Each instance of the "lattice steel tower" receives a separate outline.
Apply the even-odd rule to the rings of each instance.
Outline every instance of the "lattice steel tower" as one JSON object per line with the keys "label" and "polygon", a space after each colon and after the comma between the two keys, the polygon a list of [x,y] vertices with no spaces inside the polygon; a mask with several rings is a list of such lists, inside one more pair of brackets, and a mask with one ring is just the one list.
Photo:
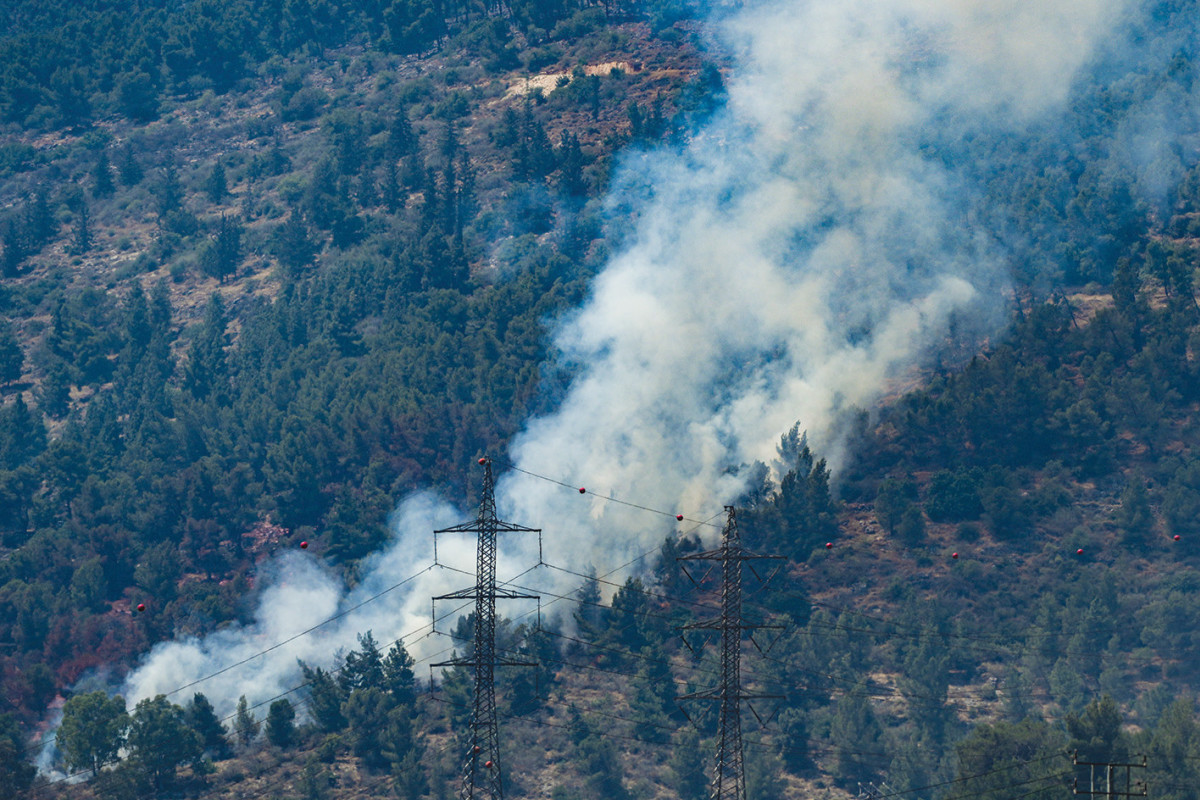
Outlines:
{"label": "lattice steel tower", "polygon": [[435,561],[437,535],[448,533],[473,533],[477,535],[476,586],[433,598],[434,600],[473,599],[475,604],[473,652],[470,656],[439,663],[432,666],[470,666],[474,672],[474,697],[460,797],[464,800],[479,798],[498,800],[503,799],[503,786],[494,685],[494,669],[503,666],[537,666],[533,663],[501,659],[495,654],[496,599],[540,599],[537,595],[522,594],[496,586],[497,537],[499,533],[524,532],[541,534],[539,530],[497,520],[491,459],[481,458],[480,463],[484,468],[483,490],[478,516],[475,521],[435,531]]}
{"label": "lattice steel tower", "polygon": [[[782,560],[781,556],[761,555],[750,552],[742,547],[733,506],[726,506],[727,517],[720,548],[680,557],[678,561],[712,561],[722,563],[722,609],[719,617],[684,626],[683,630],[696,629],[719,631],[721,640],[721,684],[717,687],[683,696],[680,700],[702,700],[719,701],[720,709],[717,749],[710,795],[713,800],[746,800],[746,789],[741,728],[741,703],[755,699],[779,699],[778,695],[753,694],[743,691],[740,673],[742,631],[761,629],[777,629],[781,626],[746,624],[742,618],[742,563],[754,560]],[[752,712],[762,721],[756,710],[746,702]]]}

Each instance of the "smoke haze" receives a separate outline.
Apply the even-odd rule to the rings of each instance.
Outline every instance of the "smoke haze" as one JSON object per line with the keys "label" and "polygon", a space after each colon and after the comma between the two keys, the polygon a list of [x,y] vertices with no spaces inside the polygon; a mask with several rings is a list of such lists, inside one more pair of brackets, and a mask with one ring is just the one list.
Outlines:
{"label": "smoke haze", "polygon": [[[987,232],[971,228],[955,169],[923,148],[932,137],[952,141],[957,130],[1020,127],[1059,109],[1075,75],[1118,19],[1123,3],[1072,0],[1044,4],[1012,0],[843,0],[836,2],[751,2],[719,24],[737,65],[728,79],[728,105],[679,149],[630,156],[615,183],[614,201],[636,213],[635,233],[594,282],[590,299],[554,332],[566,360],[582,366],[556,413],[530,421],[508,455],[520,468],[589,489],[587,495],[513,470],[501,476],[497,497],[503,519],[545,530],[545,560],[583,572],[591,564],[602,573],[654,548],[676,526],[675,519],[604,501],[605,494],[693,519],[710,519],[744,490],[744,464],[773,460],[780,435],[800,419],[816,449],[837,461],[839,418],[854,406],[868,408],[897,380],[924,362],[946,337],[950,321],[973,320],[979,331],[992,331],[1002,315],[1006,265]],[[392,546],[363,566],[364,581],[351,592],[312,555],[289,554],[271,564],[255,622],[196,639],[158,645],[122,689],[129,702],[168,692],[261,651],[422,570],[432,561],[432,531],[472,516],[422,493],[405,501],[394,516]],[[371,629],[383,644],[401,636],[418,659],[450,647],[448,638],[428,635],[430,596],[469,585],[470,575],[432,569],[346,617],[172,698],[182,703],[201,690],[226,714],[244,693],[252,703],[268,700],[300,682],[297,658],[328,668],[335,650],[356,647],[355,634]],[[535,538],[502,543],[501,579],[536,564]],[[474,541],[438,542],[441,561],[473,572]],[[574,584],[556,583],[541,570],[522,579],[551,592],[568,593]]]}

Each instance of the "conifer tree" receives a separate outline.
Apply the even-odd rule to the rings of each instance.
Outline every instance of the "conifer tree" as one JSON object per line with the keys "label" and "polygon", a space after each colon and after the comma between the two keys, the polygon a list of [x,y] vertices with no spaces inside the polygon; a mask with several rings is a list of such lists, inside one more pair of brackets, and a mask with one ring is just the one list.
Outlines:
{"label": "conifer tree", "polygon": [[261,723],[257,720],[249,709],[247,698],[243,695],[239,697],[234,724],[234,730],[239,744],[243,747],[249,746],[259,734]]}
{"label": "conifer tree", "polygon": [[272,702],[269,708],[265,731],[268,741],[277,746],[283,748],[290,747],[295,738],[295,711],[290,701],[284,697]]}
{"label": "conifer tree", "polygon": [[114,192],[115,186],[113,181],[111,165],[106,151],[101,151],[92,173],[93,181],[93,195],[99,198],[108,197]]}
{"label": "conifer tree", "polygon": [[313,718],[320,730],[330,733],[342,730],[346,724],[346,719],[342,712],[342,704],[346,698],[341,686],[333,675],[319,667],[312,668],[302,662],[300,666],[307,686],[310,700],[308,705]]}
{"label": "conifer tree", "polygon": [[287,268],[288,272],[294,275],[313,262],[317,247],[310,235],[308,226],[300,212],[293,210],[286,221],[273,232],[272,239],[272,252],[283,266]]}
{"label": "conifer tree", "polygon": [[31,787],[36,770],[25,758],[25,746],[15,719],[8,713],[0,715],[0,797],[13,798],[23,798],[27,790]]}
{"label": "conifer tree", "polygon": [[121,160],[118,167],[118,175],[122,184],[127,187],[136,186],[144,178],[144,172],[133,151],[132,143],[127,141],[122,151]]}
{"label": "conifer tree", "polygon": [[200,260],[203,271],[223,283],[231,276],[235,274],[243,259],[242,240],[244,228],[237,217],[228,217],[223,214],[214,233],[201,253]]}
{"label": "conifer tree", "polygon": [[21,265],[27,256],[28,250],[25,232],[19,222],[15,220],[10,220],[5,227],[2,239],[2,253],[0,253],[0,277],[10,278],[18,275]]}
{"label": "conifer tree", "polygon": [[227,363],[224,349],[227,342],[225,309],[219,294],[214,293],[209,303],[205,319],[196,338],[188,351],[188,358],[184,373],[184,389],[200,400],[205,400],[214,395],[219,399],[224,395],[223,389],[227,378]]}
{"label": "conifer tree", "polygon": [[58,224],[54,217],[46,192],[40,188],[33,195],[26,209],[24,230],[32,251],[38,251],[53,238],[58,230]]}
{"label": "conifer tree", "polygon": [[195,692],[192,703],[187,707],[186,718],[191,728],[199,736],[203,749],[217,759],[222,759],[229,756],[229,744],[226,730],[217,717],[211,703],[204,694]]}
{"label": "conifer tree", "polygon": [[389,213],[395,213],[401,208],[402,197],[398,171],[395,161],[388,160],[384,167],[384,178],[382,186],[383,202]]}
{"label": "conifer tree", "polygon": [[7,319],[0,318],[0,386],[16,382],[22,375],[24,363],[24,355],[11,324]]}
{"label": "conifer tree", "polygon": [[90,213],[86,201],[82,201],[79,205],[76,217],[73,238],[73,253],[78,254],[84,254],[92,248],[92,236],[90,222]]}
{"label": "conifer tree", "polygon": [[224,201],[228,194],[228,189],[226,175],[223,164],[218,160],[214,165],[205,182],[204,187],[206,193],[210,201],[214,204],[219,204]]}

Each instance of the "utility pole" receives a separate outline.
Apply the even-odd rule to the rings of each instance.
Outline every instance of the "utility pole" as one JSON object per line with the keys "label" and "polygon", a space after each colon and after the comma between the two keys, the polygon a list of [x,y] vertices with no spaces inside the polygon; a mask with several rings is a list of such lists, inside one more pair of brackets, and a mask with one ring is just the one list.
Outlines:
{"label": "utility pole", "polygon": [[746,800],[746,789],[741,728],[741,704],[745,701],[761,724],[763,719],[748,701],[755,699],[782,699],[777,695],[753,694],[743,691],[740,673],[742,631],[761,629],[778,629],[783,626],[745,624],[742,619],[742,563],[757,560],[782,560],[782,556],[759,555],[742,548],[734,507],[726,506],[727,517],[720,548],[680,557],[678,561],[705,561],[720,562],[722,573],[722,605],[720,617],[684,626],[683,630],[713,630],[721,632],[721,684],[717,687],[683,696],[679,700],[699,700],[718,701],[720,709],[717,750],[710,794],[711,800]]}
{"label": "utility pole", "polygon": [[460,796],[463,800],[503,800],[503,788],[494,681],[494,668],[505,666],[536,666],[536,663],[499,659],[495,653],[496,599],[523,599],[540,600],[539,596],[519,593],[496,587],[497,537],[498,533],[538,533],[540,546],[540,530],[497,520],[491,460],[485,457],[478,461],[484,468],[482,497],[477,520],[434,532],[436,561],[436,536],[448,533],[472,533],[477,535],[476,586],[432,598],[435,600],[475,600],[473,655],[431,665],[435,667],[457,666],[472,667],[474,672],[474,696]]}
{"label": "utility pole", "polygon": [[[1132,782],[1131,769],[1147,769],[1147,757],[1142,755],[1140,763],[1098,762],[1079,761],[1077,750],[1072,753],[1072,763],[1076,766],[1090,767],[1089,789],[1080,789],[1078,776],[1074,778],[1072,785],[1073,795],[1102,796],[1112,800],[1116,798],[1146,797],[1148,793],[1148,785],[1142,780]],[[1125,783],[1124,792],[1119,789],[1115,779],[1115,772],[1119,769],[1125,769]],[[1097,767],[1104,767],[1104,790],[1097,790]]]}

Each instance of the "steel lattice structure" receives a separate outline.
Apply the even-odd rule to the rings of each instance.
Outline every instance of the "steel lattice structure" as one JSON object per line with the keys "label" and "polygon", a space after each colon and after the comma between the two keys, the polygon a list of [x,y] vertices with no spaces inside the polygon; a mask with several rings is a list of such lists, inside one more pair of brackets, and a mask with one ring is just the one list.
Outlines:
{"label": "steel lattice structure", "polygon": [[[684,626],[684,630],[719,630],[721,641],[721,684],[717,687],[683,696],[679,700],[706,700],[719,702],[720,708],[717,749],[710,795],[713,800],[746,800],[746,789],[741,724],[741,703],[756,699],[779,699],[778,695],[753,694],[743,691],[740,672],[742,632],[749,630],[776,628],[780,626],[746,624],[742,618],[742,566],[744,562],[763,559],[780,560],[781,556],[759,555],[746,550],[741,544],[734,507],[726,506],[727,517],[720,548],[680,557],[678,561],[705,561],[720,562],[722,573],[722,608],[720,617]],[[750,706],[757,718],[758,713]]]}
{"label": "steel lattice structure", "polygon": [[483,491],[478,516],[475,521],[435,531],[435,554],[437,535],[449,533],[472,533],[477,535],[476,586],[432,598],[436,600],[473,599],[475,604],[473,651],[470,656],[439,663],[433,667],[458,666],[471,667],[474,672],[474,696],[460,796],[464,800],[479,798],[498,800],[504,798],[495,695],[494,669],[503,666],[537,666],[532,663],[497,658],[495,639],[497,599],[541,599],[536,595],[523,594],[496,587],[497,535],[501,533],[541,533],[540,529],[529,528],[497,520],[491,460],[484,458],[479,461],[484,467]]}

